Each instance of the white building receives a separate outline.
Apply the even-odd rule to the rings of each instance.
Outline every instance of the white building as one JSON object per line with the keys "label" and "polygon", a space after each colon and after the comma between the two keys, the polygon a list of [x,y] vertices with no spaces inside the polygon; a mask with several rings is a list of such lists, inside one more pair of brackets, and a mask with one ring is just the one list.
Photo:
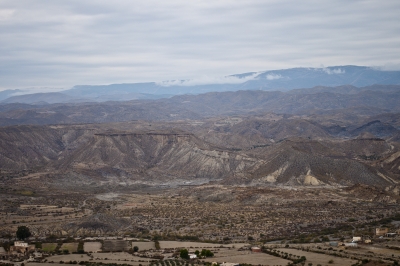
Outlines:
{"label": "white building", "polygon": [[21,247],[28,248],[28,243],[26,243],[22,241],[15,241],[14,244],[15,247]]}

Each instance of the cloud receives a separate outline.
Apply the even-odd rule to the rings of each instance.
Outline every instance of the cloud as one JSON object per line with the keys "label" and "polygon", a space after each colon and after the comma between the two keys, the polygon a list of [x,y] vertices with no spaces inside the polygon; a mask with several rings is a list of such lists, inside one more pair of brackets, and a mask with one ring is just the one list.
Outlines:
{"label": "cloud", "polygon": [[0,21],[4,21],[8,20],[14,15],[15,11],[14,9],[0,9]]}
{"label": "cloud", "polygon": [[283,78],[281,75],[272,73],[271,74],[267,74],[266,79],[269,80],[274,80]]}
{"label": "cloud", "polygon": [[[204,0],[171,0],[167,1],[147,0],[118,0],[114,1],[98,0],[54,0],[50,1],[34,0],[1,0],[0,5],[0,88],[47,87],[71,87],[77,84],[103,84],[171,80],[183,80],[194,83],[208,80],[218,82],[218,77],[224,77],[234,73],[302,67],[334,66],[347,65],[383,66],[389,63],[393,66],[400,66],[400,16],[400,1],[327,1],[305,0],[299,6],[288,0],[251,0],[245,1],[223,0],[218,1]],[[226,82],[242,82],[236,78],[220,78]]]}
{"label": "cloud", "polygon": [[62,88],[57,88],[39,87],[27,87],[29,88],[18,89],[14,89],[14,92],[11,93],[10,96],[17,96],[29,94],[36,93],[42,93],[53,92],[57,92],[61,90],[65,90]]}
{"label": "cloud", "polygon": [[185,80],[175,80],[158,82],[157,84],[161,86],[167,86],[165,87],[174,86],[193,86],[197,85],[216,84],[238,84],[243,83],[247,81],[256,79],[258,75],[258,73],[253,73],[242,77],[233,75],[229,76],[221,77],[213,77],[205,76],[193,79]]}
{"label": "cloud", "polygon": [[374,67],[374,68],[384,71],[399,71],[400,69],[400,63],[394,63],[388,62],[390,63],[387,63],[381,66]]}
{"label": "cloud", "polygon": [[335,74],[344,74],[345,72],[346,71],[339,68],[332,68],[334,69],[328,68],[322,68],[322,70],[326,73],[330,75]]}

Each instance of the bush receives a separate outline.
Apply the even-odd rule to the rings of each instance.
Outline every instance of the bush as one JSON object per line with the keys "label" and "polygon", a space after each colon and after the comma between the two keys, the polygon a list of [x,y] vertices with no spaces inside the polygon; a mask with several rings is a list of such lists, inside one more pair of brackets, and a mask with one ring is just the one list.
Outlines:
{"label": "bush", "polygon": [[182,249],[180,252],[180,257],[184,259],[189,259],[189,253],[187,249]]}
{"label": "bush", "polygon": [[209,257],[213,257],[214,255],[211,251],[206,249],[202,249],[201,253],[199,254],[202,256]]}

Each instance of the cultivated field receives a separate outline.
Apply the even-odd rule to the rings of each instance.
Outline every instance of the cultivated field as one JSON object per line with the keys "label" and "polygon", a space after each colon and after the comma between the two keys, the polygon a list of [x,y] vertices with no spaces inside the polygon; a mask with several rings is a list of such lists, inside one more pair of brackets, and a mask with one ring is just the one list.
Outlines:
{"label": "cultivated field", "polygon": [[205,261],[212,262],[216,262],[223,263],[221,262],[240,263],[244,263],[256,265],[286,265],[291,261],[263,253],[257,253],[249,251],[239,251],[236,249],[220,249],[214,252],[214,257],[205,259]]}
{"label": "cultivated field", "polygon": [[[351,265],[358,262],[356,260],[352,260],[344,258],[337,257],[324,254],[320,254],[298,250],[296,249],[283,248],[277,250],[285,252],[298,256],[304,256],[307,258],[306,263],[313,263],[313,265],[319,265],[317,264],[326,265],[331,264],[344,266]],[[333,263],[329,263],[329,261],[333,261]]]}
{"label": "cultivated field", "polygon": [[87,252],[97,252],[101,251],[102,244],[100,243],[102,242],[85,242],[84,245],[84,251]]}
{"label": "cultivated field", "polygon": [[51,252],[55,250],[58,244],[56,243],[43,243],[42,246],[42,250],[45,252]]}
{"label": "cultivated field", "polygon": [[[164,249],[171,248],[213,248],[223,246],[220,244],[205,243],[195,242],[189,242],[171,241],[160,241],[160,247]],[[233,245],[229,245],[227,246],[231,246]]]}
{"label": "cultivated field", "polygon": [[[136,246],[139,248],[139,251],[144,250],[146,250],[155,249],[155,245],[154,242],[132,242],[132,249],[135,245]],[[161,247],[163,247],[162,245],[161,243]]]}
{"label": "cultivated field", "polygon": [[93,260],[94,262],[113,263],[124,264],[124,263],[132,265],[137,265],[141,264],[143,265],[147,265],[150,263],[150,259],[145,258],[137,257],[125,252],[120,252],[116,253],[94,253],[92,254]]}
{"label": "cultivated field", "polygon": [[68,250],[69,252],[70,253],[77,252],[78,244],[79,243],[65,243],[61,246],[60,250]]}
{"label": "cultivated field", "polygon": [[[149,259],[144,258],[136,257],[130,254],[123,252],[119,252],[115,253],[94,253],[89,256],[85,254],[78,254],[58,255],[52,256],[48,258],[48,262],[53,263],[57,263],[58,266],[61,261],[65,263],[76,261],[78,263],[82,261],[86,261],[100,263],[100,262],[105,263],[113,263],[122,264],[137,265],[141,264],[146,265],[150,264]],[[29,265],[34,266],[43,266],[43,264],[33,264],[29,263]],[[46,263],[45,265],[47,266],[52,264]]]}
{"label": "cultivated field", "polygon": [[62,261],[64,262],[75,261],[79,262],[80,261],[89,261],[90,259],[90,257],[88,255],[84,254],[67,254],[65,255],[55,255],[47,258],[49,262],[58,262]]}

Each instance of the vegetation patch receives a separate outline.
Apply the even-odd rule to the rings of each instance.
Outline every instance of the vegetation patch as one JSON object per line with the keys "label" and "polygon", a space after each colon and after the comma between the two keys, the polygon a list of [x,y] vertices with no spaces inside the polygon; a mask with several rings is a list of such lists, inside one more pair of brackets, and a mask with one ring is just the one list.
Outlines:
{"label": "vegetation patch", "polygon": [[62,244],[62,245],[60,249],[61,251],[65,252],[65,250],[68,250],[69,253],[77,252],[78,248],[78,243],[66,243]]}
{"label": "vegetation patch", "polygon": [[42,250],[45,252],[52,252],[56,250],[58,244],[56,243],[42,243]]}
{"label": "vegetation patch", "polygon": [[28,190],[19,190],[21,191],[17,191],[17,195],[18,194],[25,196],[32,196],[36,193],[34,191]]}

